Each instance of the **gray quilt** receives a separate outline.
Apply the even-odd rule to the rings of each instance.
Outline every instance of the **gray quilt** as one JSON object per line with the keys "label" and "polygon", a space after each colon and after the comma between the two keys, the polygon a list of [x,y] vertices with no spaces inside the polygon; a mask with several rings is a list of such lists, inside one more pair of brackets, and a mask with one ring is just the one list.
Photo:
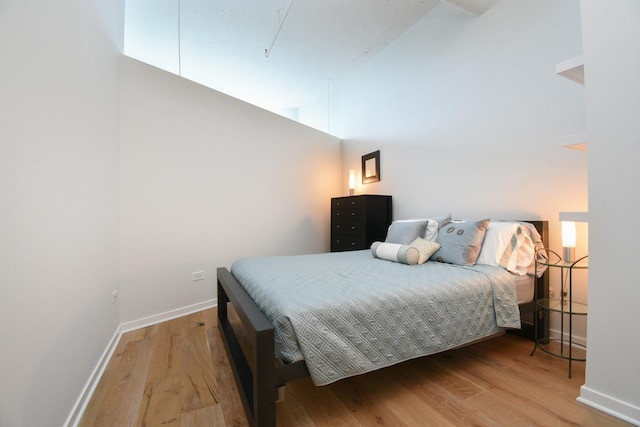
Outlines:
{"label": "gray quilt", "polygon": [[406,265],[374,258],[369,250],[361,251],[292,256],[238,259],[232,266],[231,272],[254,300],[274,326],[277,356],[286,362],[305,360],[313,381],[316,385],[325,385],[343,378],[374,370],[413,358],[446,350],[498,332],[503,328],[520,328],[520,321],[515,290],[510,273],[498,267],[483,265],[465,267],[429,261],[421,265]]}

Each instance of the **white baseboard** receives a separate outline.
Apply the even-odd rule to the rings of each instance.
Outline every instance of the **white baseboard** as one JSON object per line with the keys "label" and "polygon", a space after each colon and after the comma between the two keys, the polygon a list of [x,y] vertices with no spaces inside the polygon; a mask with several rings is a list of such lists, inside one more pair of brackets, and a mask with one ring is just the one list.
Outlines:
{"label": "white baseboard", "polygon": [[157,314],[133,321],[123,323],[119,325],[98,362],[65,422],[62,427],[77,427],[96,388],[123,334],[138,329],[197,312],[199,311],[217,306],[217,299],[212,299],[203,302]]}
{"label": "white baseboard", "polygon": [[591,389],[590,389],[584,385],[581,388],[581,393],[577,400],[579,402],[620,419],[636,426],[640,426],[640,407],[635,406],[607,395],[601,393]]}
{"label": "white baseboard", "polygon": [[[553,329],[550,329],[550,338],[558,339],[562,336],[560,335],[564,335],[564,339],[567,343],[568,342],[569,334],[565,330],[564,334],[561,334],[561,331]],[[587,339],[579,336],[573,335],[573,337],[572,342],[583,347],[587,347]]]}
{"label": "white baseboard", "polygon": [[121,325],[123,333],[128,332],[180,317],[217,306],[217,298],[215,298],[210,300],[168,311],[132,321],[126,322]]}
{"label": "white baseboard", "polygon": [[79,423],[90,400],[119,342],[122,336],[122,325],[119,325],[103,353],[99,359],[97,364],[84,387],[65,422],[62,426],[66,427],[76,427]]}

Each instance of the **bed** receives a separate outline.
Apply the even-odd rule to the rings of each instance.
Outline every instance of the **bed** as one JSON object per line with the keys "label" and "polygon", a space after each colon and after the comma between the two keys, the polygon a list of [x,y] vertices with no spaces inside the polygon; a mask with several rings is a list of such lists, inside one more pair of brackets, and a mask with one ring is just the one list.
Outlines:
{"label": "bed", "polygon": [[[470,266],[447,258],[446,248],[453,247],[442,234],[436,251],[428,255],[431,260],[415,265],[405,256],[398,258],[403,249],[415,255],[414,246],[391,242],[374,243],[371,250],[281,257],[247,258],[236,261],[230,269],[218,268],[218,322],[249,422],[254,426],[274,426],[277,392],[289,381],[309,374],[316,385],[325,385],[353,375],[357,375],[407,360],[462,346],[510,331],[534,340],[534,320],[541,322],[534,301],[534,292],[541,297],[548,294],[548,277],[540,272],[515,273],[504,266],[517,257],[500,246],[501,256],[495,256],[488,242],[475,255]],[[547,240],[547,221],[517,221],[517,229],[537,232],[538,245]],[[395,259],[381,248],[396,246]],[[497,262],[475,263],[486,258],[487,252]],[[543,334],[547,326],[539,322],[537,334]],[[492,220],[493,228],[507,226]],[[405,231],[408,224],[400,224]],[[450,239],[457,239],[455,231]],[[387,238],[392,236],[391,226]]]}

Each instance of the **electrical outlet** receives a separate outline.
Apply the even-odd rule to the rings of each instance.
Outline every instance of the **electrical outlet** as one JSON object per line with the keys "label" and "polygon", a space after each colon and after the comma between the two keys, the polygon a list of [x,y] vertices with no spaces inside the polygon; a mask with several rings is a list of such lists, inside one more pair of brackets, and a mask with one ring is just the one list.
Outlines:
{"label": "electrical outlet", "polygon": [[117,302],[118,298],[118,291],[116,290],[115,289],[112,293],[112,304],[115,304]]}
{"label": "electrical outlet", "polygon": [[199,271],[197,272],[192,272],[192,280],[193,282],[198,281],[205,280],[204,271]]}

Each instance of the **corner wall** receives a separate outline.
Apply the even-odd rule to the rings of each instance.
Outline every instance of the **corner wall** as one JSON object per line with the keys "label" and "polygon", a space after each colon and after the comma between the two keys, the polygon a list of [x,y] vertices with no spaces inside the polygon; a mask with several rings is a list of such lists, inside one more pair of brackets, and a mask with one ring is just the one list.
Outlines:
{"label": "corner wall", "polygon": [[[230,265],[237,258],[250,256],[302,254],[329,251],[330,198],[340,194],[341,143],[338,139],[280,116],[130,58],[123,57],[121,72],[121,103],[120,246],[122,323],[215,299],[215,268]],[[192,282],[192,272],[204,271],[205,280]]]}
{"label": "corner wall", "polygon": [[13,427],[58,426],[63,424],[120,321],[117,303],[112,305],[112,292],[118,289],[118,94],[119,59],[122,43],[124,4],[122,0],[73,1],[69,0],[3,0],[0,4],[0,51],[3,57],[0,72],[0,336],[2,344],[0,371],[0,425]]}
{"label": "corner wall", "polygon": [[[356,192],[393,195],[395,219],[435,216],[451,213],[457,218],[532,219],[549,220],[551,239],[547,246],[557,250],[561,248],[559,211],[583,211],[587,209],[587,154],[558,147],[558,137],[585,131],[584,87],[555,74],[555,64],[582,53],[579,1],[527,0],[496,1],[482,16],[474,17],[446,4],[440,4],[353,76],[341,91],[344,147],[343,182],[347,182],[348,169],[356,169],[359,181],[361,156],[375,150],[381,150],[382,182],[357,186]],[[586,234],[581,234],[576,254],[588,253]],[[586,282],[576,288],[582,301],[587,299]],[[586,339],[585,323],[574,329],[578,337]],[[559,292],[559,277],[552,278],[552,288]]]}
{"label": "corner wall", "polygon": [[581,391],[580,401],[640,425],[640,335],[638,331],[637,303],[640,298],[640,289],[637,278],[637,243],[640,239],[640,230],[635,227],[626,227],[622,219],[635,213],[640,202],[638,187],[640,176],[637,160],[640,156],[640,123],[637,116],[640,111],[640,59],[637,54],[640,50],[640,29],[637,24],[640,17],[640,3],[634,0],[619,0],[604,2],[596,0],[582,0],[582,10],[585,63],[587,131],[589,136],[589,183],[590,256],[589,342],[585,383]]}

